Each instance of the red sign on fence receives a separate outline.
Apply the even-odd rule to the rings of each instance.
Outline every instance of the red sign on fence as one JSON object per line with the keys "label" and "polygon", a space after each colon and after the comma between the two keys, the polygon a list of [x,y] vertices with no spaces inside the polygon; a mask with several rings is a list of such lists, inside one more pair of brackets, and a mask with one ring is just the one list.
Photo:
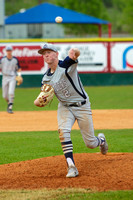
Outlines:
{"label": "red sign on fence", "polygon": [[[15,45],[11,47],[13,47],[13,56],[17,57],[19,61],[19,63],[22,69],[22,72],[28,72],[30,71],[32,73],[43,73],[45,66],[44,68],[44,63],[43,58],[39,53],[38,55],[38,50],[42,47],[38,45],[37,45],[32,46],[34,45],[27,46],[29,45],[22,46],[24,45],[16,46]],[[4,46],[0,48],[0,58],[6,55],[6,53],[5,46]]]}

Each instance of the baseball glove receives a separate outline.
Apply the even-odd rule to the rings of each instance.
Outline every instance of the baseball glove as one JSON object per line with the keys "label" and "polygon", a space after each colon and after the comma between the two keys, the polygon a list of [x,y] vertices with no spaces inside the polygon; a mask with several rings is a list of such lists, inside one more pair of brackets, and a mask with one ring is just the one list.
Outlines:
{"label": "baseball glove", "polygon": [[22,84],[23,80],[22,76],[16,76],[17,86],[18,84],[18,86]]}
{"label": "baseball glove", "polygon": [[41,88],[41,92],[37,98],[39,100],[40,106],[40,107],[44,107],[45,106],[50,102],[53,100],[54,94],[54,90],[52,86],[48,84],[44,84]]}

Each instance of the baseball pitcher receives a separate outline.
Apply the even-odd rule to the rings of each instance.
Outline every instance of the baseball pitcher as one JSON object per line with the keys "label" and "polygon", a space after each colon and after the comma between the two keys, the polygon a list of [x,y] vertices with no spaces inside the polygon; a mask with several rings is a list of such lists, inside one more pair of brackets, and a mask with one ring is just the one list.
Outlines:
{"label": "baseball pitcher", "polygon": [[[1,57],[0,63],[0,67],[2,70],[2,76],[3,74],[2,81],[2,89],[3,97],[7,102],[8,103],[7,108],[7,112],[11,114],[13,113],[12,108],[13,108],[14,96],[16,83],[16,79],[21,79],[21,80],[18,81],[17,85],[20,85],[22,82],[21,72],[21,69],[19,65],[18,59],[16,57],[12,56],[12,50],[13,50],[12,46],[7,46],[6,49],[6,53],[7,55],[2,58]],[[18,76],[15,75],[19,74],[18,75]]]}
{"label": "baseball pitcher", "polygon": [[[54,92],[59,101],[58,110],[58,128],[59,136],[63,151],[67,162],[68,168],[68,172],[66,177],[75,177],[79,174],[74,162],[73,153],[73,146],[70,133],[75,120],[77,120],[83,139],[87,147],[92,149],[100,146],[100,150],[102,154],[106,154],[108,150],[108,146],[105,137],[103,133],[99,133],[97,138],[94,134],[92,115],[89,98],[83,87],[77,71],[78,58],[80,54],[79,50],[75,48],[71,48],[68,53],[68,56],[62,61],[58,59],[58,52],[55,46],[51,44],[47,43],[37,52],[43,55],[44,60],[48,65],[49,69],[47,71],[44,75],[42,81],[42,90],[43,90],[34,102],[35,105],[40,107],[44,106],[47,101],[48,94],[47,92],[45,96],[44,87],[46,91],[51,91],[51,86],[54,90]],[[50,84],[50,89],[49,87]]]}

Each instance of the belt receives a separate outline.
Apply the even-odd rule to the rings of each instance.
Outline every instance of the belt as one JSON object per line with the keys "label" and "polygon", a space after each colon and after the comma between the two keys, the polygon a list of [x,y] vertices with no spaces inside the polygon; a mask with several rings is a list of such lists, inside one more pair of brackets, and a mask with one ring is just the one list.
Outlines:
{"label": "belt", "polygon": [[12,77],[17,75],[11,75],[7,74],[3,74],[1,75],[5,76]]}
{"label": "belt", "polygon": [[69,105],[69,107],[79,107],[87,103],[85,102],[87,101],[84,101],[75,103]]}

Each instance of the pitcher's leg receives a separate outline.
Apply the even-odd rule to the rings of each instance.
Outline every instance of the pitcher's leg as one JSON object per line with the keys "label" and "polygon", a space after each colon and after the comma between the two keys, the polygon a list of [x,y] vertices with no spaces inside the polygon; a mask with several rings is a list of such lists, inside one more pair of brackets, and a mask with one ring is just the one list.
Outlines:
{"label": "pitcher's leg", "polygon": [[92,149],[97,147],[97,145],[98,147],[100,142],[98,138],[98,137],[95,136],[94,133],[93,119],[92,118],[91,109],[88,113],[87,110],[85,113],[84,111],[82,115],[84,115],[78,119],[77,119],[79,127],[80,128],[83,139],[87,147],[92,148]]}
{"label": "pitcher's leg", "polygon": [[89,111],[88,116],[88,118],[86,114],[84,115],[83,119],[79,119],[78,122],[82,135],[84,141],[87,147],[92,149],[98,147],[96,146],[100,146],[100,150],[103,155],[105,155],[108,151],[108,146],[107,142],[103,133],[99,133],[97,138],[94,134],[94,130],[92,116]]}
{"label": "pitcher's leg", "polygon": [[90,105],[91,104],[87,103],[89,105],[83,106],[82,106],[77,109],[76,116],[81,132],[83,139],[87,147],[92,148],[92,149],[98,147],[96,146],[100,146],[100,150],[102,154],[106,154],[108,150],[108,145],[106,141],[105,137],[103,133],[102,134],[98,134],[98,136],[97,138],[94,134],[94,130],[93,123],[92,114],[91,110]]}
{"label": "pitcher's leg", "polygon": [[73,147],[70,134],[71,133],[71,129],[75,121],[75,119],[73,115],[69,110],[68,108],[60,104],[58,106],[58,118],[57,116],[58,120],[58,126],[59,138],[62,146],[63,152],[66,158],[67,160],[67,158],[71,158],[74,164],[73,155]]}
{"label": "pitcher's leg", "polygon": [[78,175],[78,172],[75,166],[75,164],[73,156],[73,145],[71,139],[70,132],[71,134],[71,129],[75,121],[75,118],[71,112],[68,108],[60,104],[59,103],[58,110],[58,126],[59,136],[62,147],[63,152],[67,162],[68,166],[68,175],[67,173],[66,177],[74,177]]}

